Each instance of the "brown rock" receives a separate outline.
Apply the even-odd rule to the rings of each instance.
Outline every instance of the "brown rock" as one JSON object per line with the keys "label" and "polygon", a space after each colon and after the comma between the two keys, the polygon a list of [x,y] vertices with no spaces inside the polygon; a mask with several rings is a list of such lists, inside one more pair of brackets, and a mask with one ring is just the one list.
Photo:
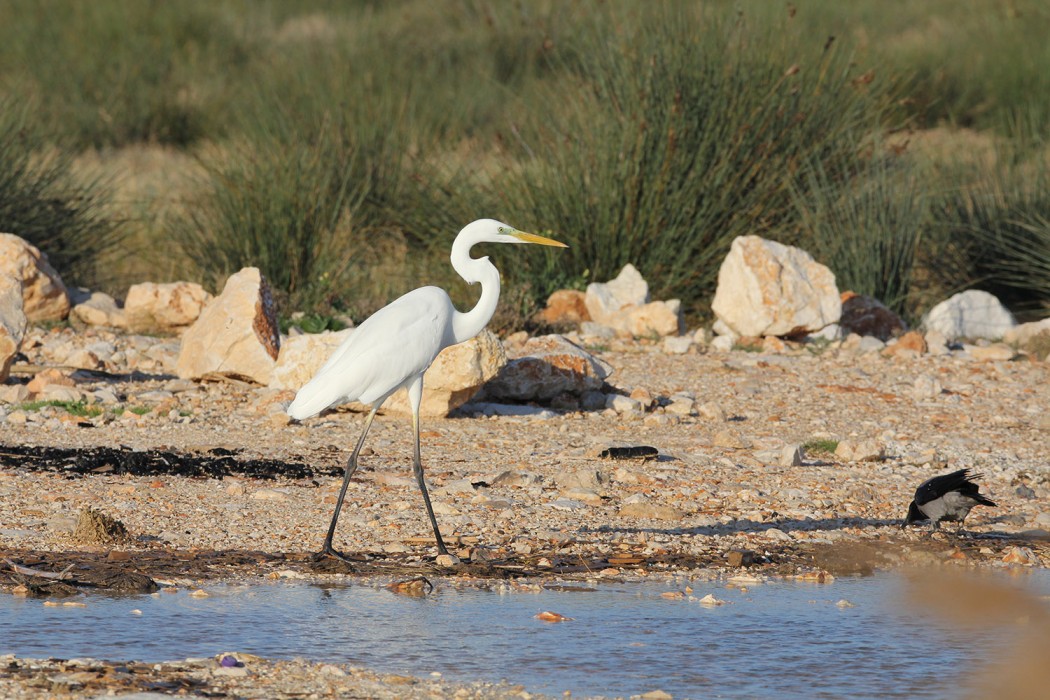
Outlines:
{"label": "brown rock", "polygon": [[900,336],[896,341],[888,345],[882,352],[885,356],[893,356],[908,352],[916,353],[921,355],[927,352],[927,346],[926,341],[922,334],[918,331],[909,331]]}
{"label": "brown rock", "polygon": [[67,374],[56,368],[49,368],[37,373],[27,385],[27,389],[34,394],[43,393],[48,386],[58,386],[71,387],[75,386],[75,381]]}
{"label": "brown rock", "polygon": [[106,544],[122,542],[127,539],[128,533],[123,523],[97,510],[90,508],[83,508],[79,514],[75,530],[72,537],[75,542],[86,544]]}
{"label": "brown rock", "polygon": [[199,379],[212,374],[244,379],[265,385],[269,384],[280,348],[276,309],[268,283],[257,268],[252,267],[243,269],[229,278],[221,294],[207,305],[196,322],[184,332],[177,364],[177,373],[182,378]]}
{"label": "brown rock", "polygon": [[0,275],[8,275],[22,282],[23,312],[30,322],[63,320],[68,316],[70,309],[70,302],[67,291],[58,274],[49,264],[46,255],[34,246],[18,236],[0,232]]}
{"label": "brown rock", "polygon": [[559,290],[551,294],[546,303],[545,308],[536,314],[535,320],[540,323],[556,327],[577,325],[582,322],[592,320],[585,302],[585,293],[577,290]]}
{"label": "brown rock", "polygon": [[861,336],[872,336],[886,341],[907,331],[907,324],[895,313],[886,307],[877,299],[848,291],[842,293],[842,314],[839,324],[845,333],[855,333]]}
{"label": "brown rock", "polygon": [[750,565],[754,560],[754,553],[747,550],[731,550],[726,554],[727,564],[732,567],[740,567]]}
{"label": "brown rock", "polygon": [[611,370],[607,364],[560,335],[550,335],[530,339],[521,347],[525,356],[513,359],[484,387],[484,397],[492,399],[518,401],[548,401],[564,393],[579,394],[588,391],[600,389]]}

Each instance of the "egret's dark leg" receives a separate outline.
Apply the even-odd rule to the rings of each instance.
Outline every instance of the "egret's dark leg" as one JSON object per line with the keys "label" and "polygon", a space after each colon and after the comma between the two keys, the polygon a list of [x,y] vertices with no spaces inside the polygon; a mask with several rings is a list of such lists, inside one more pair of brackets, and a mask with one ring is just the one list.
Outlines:
{"label": "egret's dark leg", "polygon": [[423,469],[421,461],[419,412],[422,393],[422,375],[408,387],[408,394],[412,410],[412,417],[414,437],[413,470],[420,488],[428,515],[432,525],[439,553],[447,555],[448,551],[442,539],[426,486]]}
{"label": "egret's dark leg", "polygon": [[378,409],[377,405],[372,409],[367,418],[364,428],[356,445],[346,465],[344,477],[329,529],[323,545],[322,553],[348,562],[347,557],[333,548],[333,539],[338,519],[349,483],[358,466],[358,457]]}

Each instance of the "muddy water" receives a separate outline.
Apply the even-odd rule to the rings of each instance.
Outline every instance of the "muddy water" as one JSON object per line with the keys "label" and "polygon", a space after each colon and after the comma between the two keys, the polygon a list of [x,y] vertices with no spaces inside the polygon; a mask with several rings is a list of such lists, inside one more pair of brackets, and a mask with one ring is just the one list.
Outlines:
{"label": "muddy water", "polygon": [[[47,607],[39,600],[0,596],[0,652],[29,657],[73,657],[157,661],[238,651],[274,658],[300,657],[365,665],[381,671],[415,675],[438,673],[451,680],[508,680],[536,693],[623,696],[661,689],[677,697],[940,698],[959,696],[958,675],[944,669],[962,669],[963,678],[979,674],[983,664],[1006,654],[1023,626],[1013,619],[987,624],[979,631],[958,627],[904,603],[906,581],[900,576],[882,574],[867,578],[838,579],[829,584],[771,582],[728,588],[725,582],[687,581],[591,585],[568,582],[561,590],[511,591],[498,585],[465,587],[437,580],[435,591],[424,599],[395,595],[378,583],[331,586],[296,583],[210,586],[207,597],[192,597],[188,590],[135,597],[82,596],[83,607]],[[1011,583],[1039,596],[1050,594],[1050,575],[1045,570]],[[553,611],[574,619],[553,624],[535,618],[542,611]],[[726,604],[706,607],[699,600],[709,593]]]}

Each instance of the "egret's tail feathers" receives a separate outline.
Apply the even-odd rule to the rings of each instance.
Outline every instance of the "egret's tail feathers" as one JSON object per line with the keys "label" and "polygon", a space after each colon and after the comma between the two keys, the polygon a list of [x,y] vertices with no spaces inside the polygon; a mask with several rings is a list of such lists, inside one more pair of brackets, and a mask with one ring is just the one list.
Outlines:
{"label": "egret's tail feathers", "polygon": [[318,414],[325,409],[339,402],[345,398],[339,395],[333,388],[330,382],[319,382],[315,379],[300,389],[295,398],[286,410],[287,415],[296,420],[302,420]]}

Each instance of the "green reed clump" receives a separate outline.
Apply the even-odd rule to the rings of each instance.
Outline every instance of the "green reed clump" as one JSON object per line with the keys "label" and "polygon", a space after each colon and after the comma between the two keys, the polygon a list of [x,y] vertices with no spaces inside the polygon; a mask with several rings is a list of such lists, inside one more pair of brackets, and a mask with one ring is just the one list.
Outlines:
{"label": "green reed clump", "polygon": [[860,135],[875,129],[886,105],[887,88],[862,76],[845,55],[819,41],[810,46],[781,26],[750,26],[745,20],[672,10],[627,17],[611,15],[578,41],[586,47],[578,53],[570,105],[538,119],[522,153],[524,167],[507,175],[501,205],[518,220],[543,222],[573,246],[525,269],[535,289],[549,292],[551,281],[610,279],[628,261],[639,267],[657,298],[681,297],[691,311],[702,310],[712,295],[719,263],[736,235],[770,233],[791,222],[790,191],[804,166],[816,160],[837,171],[856,157]]}
{"label": "green reed clump", "polygon": [[994,294],[1021,319],[1042,319],[1050,309],[1050,155],[1045,141],[1026,139],[999,152],[997,162],[975,181],[968,182],[947,193],[938,204],[938,220],[931,252],[942,264],[938,269],[940,276],[954,280],[966,280],[966,286],[983,289]]}
{"label": "green reed clump", "polygon": [[910,162],[892,155],[881,155],[868,160],[859,159],[846,171],[832,174],[819,162],[811,163],[800,176],[805,186],[794,190],[794,204],[798,213],[798,240],[794,242],[815,256],[835,272],[837,287],[874,297],[899,314],[913,318],[911,288],[919,249],[929,215],[928,195],[921,184],[919,172]]}
{"label": "green reed clump", "polygon": [[105,183],[95,179],[76,177],[71,174],[72,154],[67,150],[47,148],[44,140],[32,124],[29,108],[15,106],[12,101],[0,100],[0,232],[14,234],[27,240],[48,255],[50,263],[60,272],[67,283],[92,286],[105,283],[110,276],[96,264],[100,257],[118,248],[121,240],[120,225],[105,214],[109,194]]}

